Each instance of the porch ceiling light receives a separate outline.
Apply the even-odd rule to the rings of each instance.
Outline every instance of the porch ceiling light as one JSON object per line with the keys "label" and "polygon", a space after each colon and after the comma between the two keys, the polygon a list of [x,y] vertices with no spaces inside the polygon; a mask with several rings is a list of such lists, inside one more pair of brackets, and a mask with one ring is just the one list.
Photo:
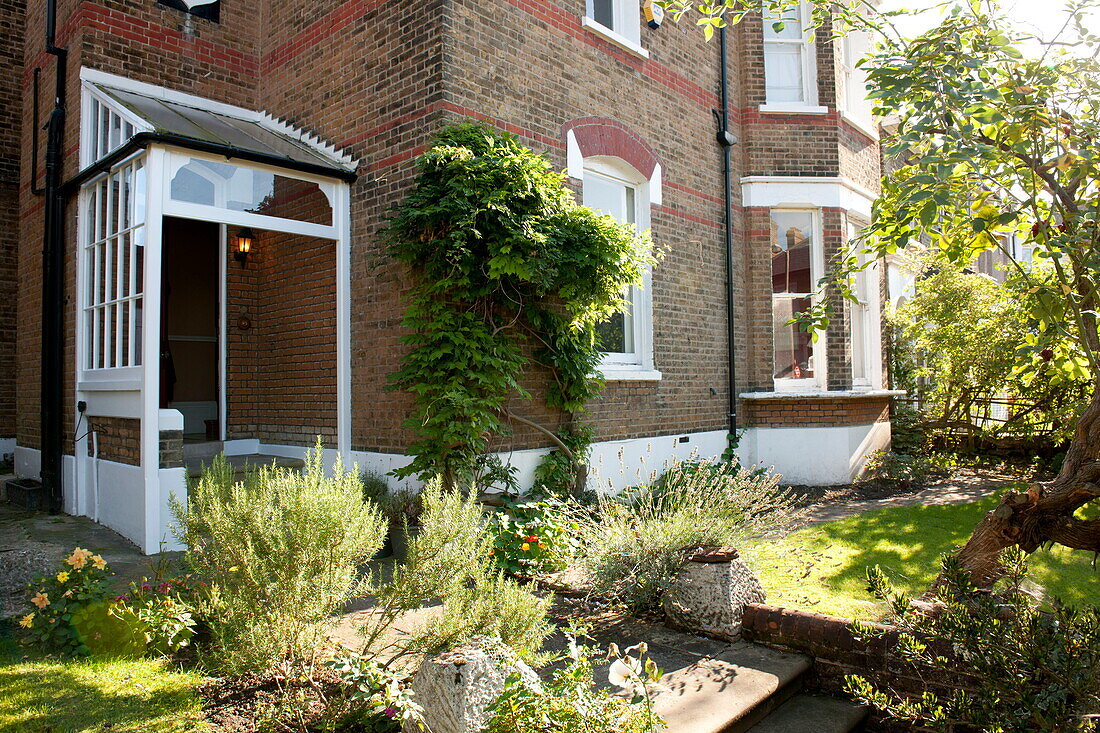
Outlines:
{"label": "porch ceiling light", "polygon": [[234,258],[241,263],[242,267],[246,267],[248,258],[255,238],[253,231],[248,228],[242,228],[237,232],[236,239],[236,249],[234,253]]}

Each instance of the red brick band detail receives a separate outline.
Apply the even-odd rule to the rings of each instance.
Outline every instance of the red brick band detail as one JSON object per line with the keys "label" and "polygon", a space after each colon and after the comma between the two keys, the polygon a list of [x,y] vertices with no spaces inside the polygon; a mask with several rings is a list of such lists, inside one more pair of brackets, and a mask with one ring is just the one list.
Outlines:
{"label": "red brick band detail", "polygon": [[600,156],[610,156],[622,159],[639,171],[647,179],[651,177],[658,161],[655,152],[642,138],[623,123],[611,119],[595,117],[583,117],[565,123],[562,127],[562,138],[572,129],[583,157]]}
{"label": "red brick band detail", "polygon": [[858,398],[847,397],[827,398],[801,398],[793,396],[791,398],[773,399],[741,399],[741,412],[745,425],[755,427],[833,427],[863,425],[889,421],[890,397]]}

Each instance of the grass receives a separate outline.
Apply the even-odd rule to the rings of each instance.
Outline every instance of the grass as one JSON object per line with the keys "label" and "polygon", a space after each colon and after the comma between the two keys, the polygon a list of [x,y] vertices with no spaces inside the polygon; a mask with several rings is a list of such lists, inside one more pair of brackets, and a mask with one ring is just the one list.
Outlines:
{"label": "grass", "polygon": [[[971,504],[942,506],[919,505],[875,511],[797,531],[783,540],[746,547],[742,555],[759,576],[768,596],[769,604],[864,620],[886,619],[887,609],[873,602],[865,587],[866,568],[880,565],[899,589],[915,596],[925,591],[936,575],[941,555],[964,542],[982,516],[997,504],[999,496],[991,496]],[[1057,596],[1069,604],[1100,606],[1100,571],[1092,569],[1093,555],[1057,546],[1034,553],[1029,563],[1031,580],[1040,585],[1048,596]]]}
{"label": "grass", "polygon": [[63,733],[87,731],[102,731],[142,733],[204,731],[200,702],[195,689],[202,679],[199,674],[177,671],[163,661],[104,659],[80,661],[58,660],[32,656],[24,658],[25,651],[16,646],[11,636],[11,625],[0,620],[0,733]]}

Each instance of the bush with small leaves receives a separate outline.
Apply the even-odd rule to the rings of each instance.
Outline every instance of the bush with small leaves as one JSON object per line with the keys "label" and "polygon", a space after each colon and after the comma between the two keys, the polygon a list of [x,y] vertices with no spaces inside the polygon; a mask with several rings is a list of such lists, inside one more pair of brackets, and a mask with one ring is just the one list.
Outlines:
{"label": "bush with small leaves", "polygon": [[601,495],[593,512],[578,512],[580,562],[598,592],[634,611],[654,610],[660,606],[660,598],[684,564],[683,549],[702,546],[737,546],[751,537],[775,535],[792,529],[802,515],[788,491],[779,487],[777,477],[730,462],[690,460],[673,462],[664,474],[646,486],[636,487],[617,496]]}
{"label": "bush with small leaves", "polygon": [[217,457],[190,489],[188,505],[172,503],[180,528],[179,537],[188,547],[187,560],[196,575],[208,582],[199,595],[198,610],[210,633],[209,643],[198,651],[213,670],[231,673],[262,669],[288,659],[313,657],[336,611],[365,590],[357,569],[361,561],[374,555],[380,548],[386,524],[378,510],[365,502],[359,474],[345,470],[338,459],[330,477],[326,474],[320,441],[307,454],[304,471],[270,466],[249,472],[238,482],[225,458]]}
{"label": "bush with small leaves", "polygon": [[[942,578],[931,604],[917,603],[894,591],[884,573],[877,567],[868,570],[869,587],[874,596],[891,604],[900,633],[894,652],[909,662],[953,676],[963,671],[962,688],[946,692],[927,690],[920,696],[910,696],[879,686],[858,674],[846,677],[846,689],[857,701],[872,705],[898,721],[948,731],[962,725],[988,731],[1095,731],[1100,707],[1100,613],[1095,609],[1074,609],[1058,602],[1040,603],[1025,589],[1026,565],[1023,553],[1008,550],[1001,558],[1008,573],[992,591],[978,591],[954,557],[944,557]],[[855,624],[856,638],[869,639],[884,633],[872,626]]]}

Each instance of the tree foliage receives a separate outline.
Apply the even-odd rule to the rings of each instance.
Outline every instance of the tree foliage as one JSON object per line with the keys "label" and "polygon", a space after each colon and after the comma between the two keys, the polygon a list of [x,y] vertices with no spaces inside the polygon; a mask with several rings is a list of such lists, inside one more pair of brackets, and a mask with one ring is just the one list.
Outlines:
{"label": "tree foliage", "polygon": [[[552,377],[545,402],[569,414],[579,413],[603,386],[596,369],[602,355],[594,326],[624,308],[623,292],[629,285],[640,285],[646,268],[655,264],[649,235],[578,204],[564,184],[564,174],[553,171],[547,159],[520,145],[514,136],[481,125],[465,124],[446,128],[418,161],[419,173],[413,188],[393,217],[387,231],[393,256],[414,268],[417,276],[405,317],[407,353],[401,370],[392,377],[393,384],[414,394],[417,409],[407,423],[419,436],[409,449],[414,458],[402,475],[440,473],[448,486],[469,482],[492,437],[508,434],[510,420],[530,422],[508,410],[510,397],[531,398],[521,381],[534,362],[548,369]],[[555,443],[577,464],[577,456],[554,434]]]}
{"label": "tree foliage", "polygon": [[[1087,371],[1068,356],[1073,351],[1062,339],[1056,343],[1062,358],[1055,359],[1055,351],[1038,348],[1040,321],[1032,316],[1035,305],[1025,283],[1017,276],[1001,284],[988,276],[967,271],[947,263],[930,260],[918,278],[915,296],[890,317],[898,337],[894,348],[911,352],[914,366],[905,388],[919,395],[924,411],[924,429],[937,440],[950,442],[956,435],[1041,435],[1054,441],[1067,439],[1088,395]],[[991,400],[1006,407],[1005,420],[986,420]],[[1028,277],[1044,280],[1049,276],[1028,267]],[[895,362],[911,355],[899,353]]]}

